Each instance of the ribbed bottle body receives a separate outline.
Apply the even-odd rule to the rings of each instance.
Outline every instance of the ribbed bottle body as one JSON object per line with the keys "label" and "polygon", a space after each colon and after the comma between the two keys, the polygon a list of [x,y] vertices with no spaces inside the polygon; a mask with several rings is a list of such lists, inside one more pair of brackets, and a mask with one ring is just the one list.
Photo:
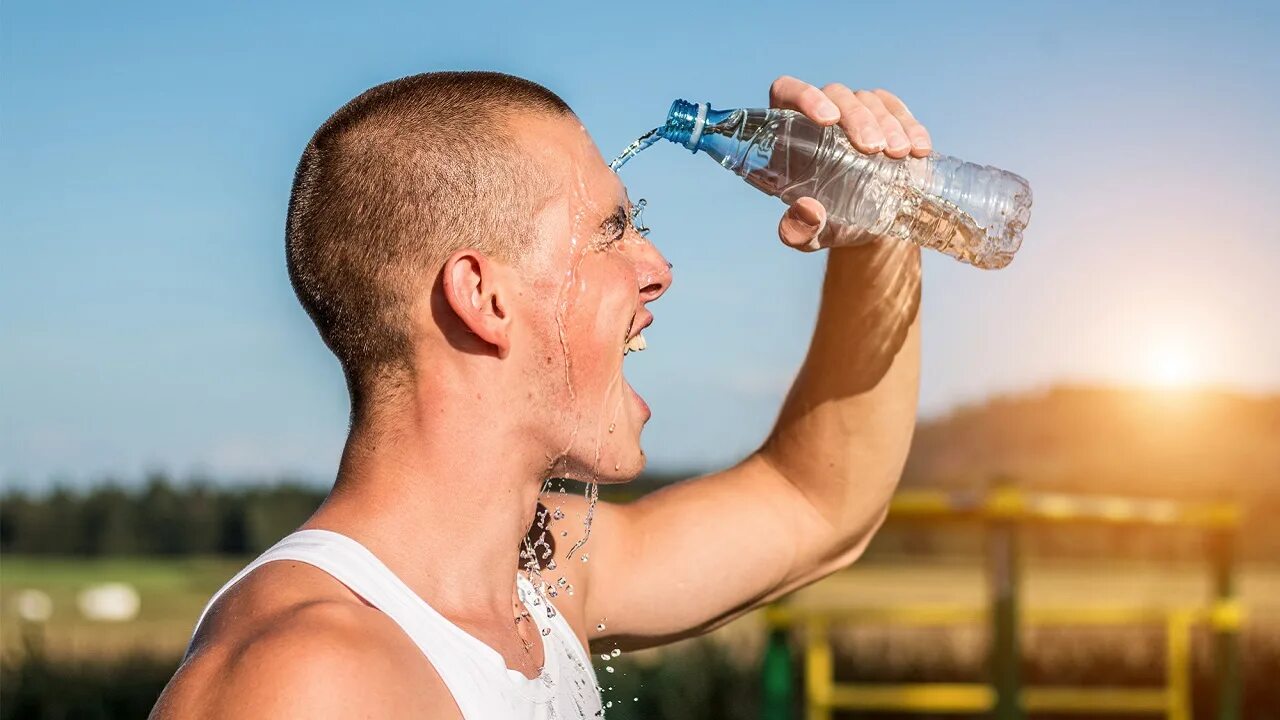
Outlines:
{"label": "ribbed bottle body", "polygon": [[709,113],[696,146],[755,187],[790,204],[802,197],[813,197],[825,205],[829,220],[841,230],[831,234],[836,245],[860,242],[868,238],[896,237],[935,249],[981,268],[998,268],[1008,264],[1021,243],[1022,232],[1029,220],[1032,197],[1028,183],[1017,175],[993,167],[978,165],[935,153],[925,158],[890,159],[882,154],[866,155],[854,149],[839,126],[821,127],[797,112],[772,109],[744,109]]}

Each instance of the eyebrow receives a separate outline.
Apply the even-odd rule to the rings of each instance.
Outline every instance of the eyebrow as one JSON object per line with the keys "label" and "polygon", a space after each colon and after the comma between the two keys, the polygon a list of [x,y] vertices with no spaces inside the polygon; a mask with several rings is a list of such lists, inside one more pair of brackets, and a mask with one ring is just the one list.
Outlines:
{"label": "eyebrow", "polygon": [[598,231],[600,235],[611,238],[621,234],[629,223],[629,219],[625,205],[619,204],[611,215],[605,218],[600,224]]}

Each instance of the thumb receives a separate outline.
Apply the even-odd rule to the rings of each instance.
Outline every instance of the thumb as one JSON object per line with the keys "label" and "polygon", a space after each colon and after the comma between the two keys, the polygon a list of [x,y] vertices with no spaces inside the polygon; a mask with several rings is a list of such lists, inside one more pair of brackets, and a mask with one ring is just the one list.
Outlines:
{"label": "thumb", "polygon": [[819,238],[826,225],[827,215],[824,207],[815,199],[808,196],[799,199],[788,208],[780,221],[778,231],[781,241],[788,246],[803,252],[811,252],[821,248]]}

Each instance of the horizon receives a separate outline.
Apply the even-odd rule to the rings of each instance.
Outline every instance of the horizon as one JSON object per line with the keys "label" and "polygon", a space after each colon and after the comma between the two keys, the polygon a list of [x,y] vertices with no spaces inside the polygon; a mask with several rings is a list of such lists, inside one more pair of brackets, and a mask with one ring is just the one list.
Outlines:
{"label": "horizon", "polygon": [[[311,489],[331,487],[334,479],[287,471],[271,474],[245,475],[218,474],[206,468],[190,467],[181,470],[162,466],[149,466],[128,474],[106,473],[95,476],[58,475],[42,478],[26,478],[19,476],[0,476],[0,493],[21,492],[42,496],[60,490],[89,491],[107,486],[139,490],[156,477],[176,487],[185,487],[203,483],[218,486],[251,488],[284,485],[297,485]],[[1280,402],[1280,390],[1254,392],[1226,387],[1191,385],[1173,388],[1157,385],[1129,385],[1074,383],[1055,383],[1046,386],[996,393],[976,401],[961,403],[934,415],[920,415],[916,433],[949,423],[962,416],[993,409],[997,405],[1043,402],[1057,396],[1076,394],[1110,395],[1116,398],[1152,400],[1186,400],[1211,398],[1241,402]],[[636,478],[620,485],[694,477],[713,471],[716,467],[678,466],[654,467],[651,463]]]}
{"label": "horizon", "polygon": [[[777,9],[748,6],[717,20],[714,34],[693,23],[655,23],[643,31],[623,32],[639,21],[627,7],[591,7],[566,22],[531,6],[426,8],[404,1],[371,11],[329,3],[190,8],[179,14],[161,3],[44,5],[30,2],[0,5],[0,211],[8,259],[0,275],[0,483],[47,487],[56,478],[137,477],[156,467],[181,477],[202,470],[216,477],[332,477],[346,432],[346,384],[290,290],[283,262],[284,209],[299,152],[320,122],[360,90],[412,72],[460,67],[506,71],[545,84],[574,107],[607,160],[660,119],[674,97],[705,100],[718,107],[764,105],[769,82],[779,74],[895,91],[929,127],[939,151],[1027,176],[1036,199],[1022,249],[1008,269],[984,272],[926,252],[923,314],[922,422],[994,397],[1078,384],[1143,385],[1170,391],[1205,386],[1268,396],[1280,393],[1280,327],[1274,317],[1280,246],[1267,203],[1280,192],[1279,96],[1265,91],[1280,74],[1280,8],[1261,2],[1023,5],[925,3],[906,24],[895,8],[818,3],[803,11],[824,21],[793,35],[772,35]],[[653,471],[726,466],[752,450],[767,432],[806,347],[824,258],[785,250],[774,235],[782,207],[705,160],[663,143],[635,158],[620,173],[633,199],[648,198],[646,220],[656,244],[675,265],[675,283],[654,309],[648,350],[627,362],[627,377],[655,410],[642,440]],[[735,61],[689,65],[673,47]]]}

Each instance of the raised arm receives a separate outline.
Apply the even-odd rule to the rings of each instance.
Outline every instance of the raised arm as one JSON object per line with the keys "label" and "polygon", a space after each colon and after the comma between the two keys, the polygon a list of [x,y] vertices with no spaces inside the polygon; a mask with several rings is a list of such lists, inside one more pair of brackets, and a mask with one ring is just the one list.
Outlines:
{"label": "raised arm", "polygon": [[[709,630],[757,606],[845,566],[859,556],[882,521],[906,458],[915,419],[919,369],[920,262],[917,247],[898,241],[869,240],[861,244],[830,250],[815,331],[806,357],[774,428],[760,449],[735,467],[670,487],[627,506],[603,505],[597,511],[583,610],[589,636],[625,647],[648,646]],[[774,105],[795,108],[825,125],[838,120],[860,151],[881,150],[895,157],[928,153],[928,135],[889,93],[853,93],[839,85],[820,90],[797,80],[781,77],[771,92]],[[778,229],[785,244],[807,251],[826,245],[834,231],[825,227],[825,210],[814,200],[805,198],[787,211]],[[597,620],[607,618],[604,632],[595,632]]]}

